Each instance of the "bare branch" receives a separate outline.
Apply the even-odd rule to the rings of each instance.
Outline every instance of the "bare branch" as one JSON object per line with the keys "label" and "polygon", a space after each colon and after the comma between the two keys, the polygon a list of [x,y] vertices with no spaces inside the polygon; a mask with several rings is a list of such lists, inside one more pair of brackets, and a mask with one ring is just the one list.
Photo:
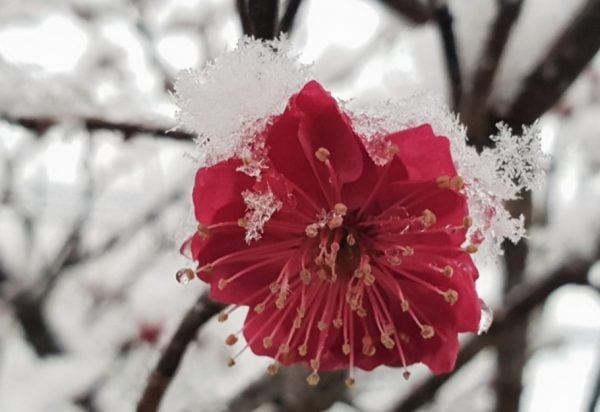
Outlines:
{"label": "bare branch", "polygon": [[[534,309],[539,305],[544,303],[548,296],[560,287],[569,284],[586,284],[588,271],[593,263],[600,258],[600,250],[598,250],[595,257],[590,260],[578,259],[568,262],[546,277],[533,284],[522,284],[514,288],[507,297],[505,306],[495,311],[495,322],[487,334],[476,337],[463,346],[460,352],[456,363],[455,372],[465,365],[486,347],[497,342],[498,338],[508,332]],[[391,410],[395,412],[404,412],[413,411],[431,401],[441,386],[454,375],[452,374],[431,376],[411,391],[410,395],[404,399]]]}
{"label": "bare branch", "polygon": [[489,110],[489,99],[495,77],[511,31],[520,14],[522,8],[523,0],[502,0],[499,4],[499,10],[489,32],[482,54],[478,60],[478,65],[468,94],[464,95],[461,104],[461,118],[468,128],[469,136],[478,143],[487,137],[490,123],[488,118]]}
{"label": "bare branch", "polygon": [[252,29],[247,0],[236,0],[236,6],[238,13],[240,17],[240,22],[241,22],[243,34],[249,36],[253,35],[253,29]]}
{"label": "bare branch", "polygon": [[248,0],[249,15],[253,34],[256,38],[263,39],[272,39],[275,35],[275,31],[278,15],[278,0]]}
{"label": "bare branch", "polygon": [[303,0],[288,0],[288,2],[282,18],[280,22],[279,26],[277,30],[277,34],[280,33],[288,33],[292,30],[299,7]]}
{"label": "bare branch", "polygon": [[[157,128],[128,123],[121,123],[95,118],[84,118],[80,120],[84,128],[89,131],[106,130],[112,130],[120,132],[124,134],[124,140],[128,140],[134,136],[141,134],[146,134],[161,138],[166,138],[175,140],[192,141],[194,137],[192,134],[179,131],[167,131],[168,128]],[[13,118],[6,116],[1,116],[0,119],[23,127],[33,131],[41,136],[48,128],[61,123],[61,119],[28,117]]]}
{"label": "bare branch", "polygon": [[432,16],[430,9],[418,0],[379,0],[383,3],[415,24],[422,24],[428,22]]}
{"label": "bare branch", "polygon": [[149,377],[146,387],[138,404],[137,412],[152,412],[157,411],[164,394],[174,377],[185,352],[190,343],[194,340],[199,329],[206,323],[224,307],[223,305],[212,301],[207,294],[201,295],[193,306],[186,314],[168,345],[161,356],[157,365]]}
{"label": "bare branch", "polygon": [[595,55],[600,47],[600,0],[589,0],[567,28],[556,41],[542,61],[525,80],[521,93],[517,97],[507,115],[512,123],[527,124],[531,123],[554,105],[578,76]]}

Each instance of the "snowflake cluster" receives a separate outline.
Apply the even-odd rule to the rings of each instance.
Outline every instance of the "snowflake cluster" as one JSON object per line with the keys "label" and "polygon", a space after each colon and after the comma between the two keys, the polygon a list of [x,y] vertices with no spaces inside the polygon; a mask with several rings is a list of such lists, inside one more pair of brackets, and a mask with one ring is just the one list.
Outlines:
{"label": "snowflake cluster", "polygon": [[277,199],[273,193],[269,190],[264,193],[257,193],[247,190],[241,193],[246,205],[246,213],[244,219],[244,225],[246,230],[245,241],[249,244],[253,241],[259,240],[262,236],[264,226],[275,212],[279,211],[283,205],[281,201]]}

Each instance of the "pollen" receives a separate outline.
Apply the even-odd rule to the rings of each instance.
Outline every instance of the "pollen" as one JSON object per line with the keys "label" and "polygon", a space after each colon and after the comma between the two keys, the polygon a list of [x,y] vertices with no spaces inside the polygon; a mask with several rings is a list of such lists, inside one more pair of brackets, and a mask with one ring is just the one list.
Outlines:
{"label": "pollen", "polygon": [[279,369],[279,365],[275,363],[271,364],[267,367],[267,373],[272,376],[276,375],[278,373]]}
{"label": "pollen", "polygon": [[471,227],[473,223],[473,220],[471,216],[465,216],[463,220],[463,225],[465,229],[467,229]]}
{"label": "pollen", "polygon": [[405,371],[404,371],[402,375],[404,379],[408,381],[411,375],[411,373],[407,370]]}
{"label": "pollen", "polygon": [[320,379],[320,378],[317,372],[312,372],[307,378],[307,383],[311,386],[315,386],[319,383]]}
{"label": "pollen", "polygon": [[468,245],[465,249],[466,252],[472,254],[476,253],[478,251],[478,247],[474,245]]}
{"label": "pollen", "polygon": [[448,289],[444,294],[444,298],[446,302],[447,302],[451,305],[453,305],[457,302],[458,298],[458,293],[457,291],[452,289]]}
{"label": "pollen", "polygon": [[222,323],[228,320],[229,315],[226,313],[224,312],[220,312],[217,318],[218,322]]}
{"label": "pollen", "polygon": [[443,272],[444,276],[448,277],[449,278],[453,276],[454,271],[452,267],[448,265],[443,268]]}
{"label": "pollen", "polygon": [[458,176],[455,176],[450,179],[449,184],[450,188],[457,191],[462,189],[464,186],[464,181],[462,177]]}
{"label": "pollen", "polygon": [[421,221],[425,227],[429,227],[433,225],[437,222],[437,218],[435,214],[430,210],[429,209],[425,209],[422,214]]}
{"label": "pollen", "polygon": [[345,216],[347,212],[348,209],[346,205],[342,203],[339,203],[335,204],[333,209],[336,214],[341,216]]}
{"label": "pollen", "polygon": [[340,215],[334,215],[329,221],[327,225],[332,230],[342,226],[343,224],[343,217]]}
{"label": "pollen", "polygon": [[259,314],[264,312],[264,311],[266,307],[265,303],[258,303],[254,308],[255,312]]}
{"label": "pollen", "polygon": [[225,343],[227,344],[225,345],[231,346],[235,345],[238,341],[238,339],[235,335],[231,334],[226,338]]}
{"label": "pollen", "polygon": [[313,238],[317,236],[319,232],[319,227],[317,224],[313,223],[306,226],[305,230],[305,234],[310,238]]}
{"label": "pollen", "polygon": [[429,325],[422,325],[421,328],[421,335],[424,339],[428,339],[432,338],[435,334],[433,327]]}
{"label": "pollen", "polygon": [[354,387],[355,383],[355,379],[351,377],[349,377],[345,379],[345,383],[346,387],[350,388]]}
{"label": "pollen", "polygon": [[327,161],[330,155],[330,151],[323,147],[321,147],[315,152],[315,156],[319,161],[323,162]]}
{"label": "pollen", "polygon": [[263,346],[266,350],[267,349],[271,348],[273,344],[273,340],[272,337],[268,336],[264,338],[263,339]]}
{"label": "pollen", "polygon": [[274,282],[270,284],[269,287],[270,290],[273,294],[276,293],[280,290],[281,286],[279,283],[275,282]]}
{"label": "pollen", "polygon": [[228,367],[231,367],[235,366],[236,362],[233,358],[229,358],[227,363]]}
{"label": "pollen", "polygon": [[297,349],[300,356],[306,356],[308,351],[308,349],[307,344],[303,344],[299,346],[298,349]]}
{"label": "pollen", "polygon": [[299,274],[302,282],[305,286],[306,285],[310,284],[311,280],[311,275],[310,271],[306,269],[302,269]]}

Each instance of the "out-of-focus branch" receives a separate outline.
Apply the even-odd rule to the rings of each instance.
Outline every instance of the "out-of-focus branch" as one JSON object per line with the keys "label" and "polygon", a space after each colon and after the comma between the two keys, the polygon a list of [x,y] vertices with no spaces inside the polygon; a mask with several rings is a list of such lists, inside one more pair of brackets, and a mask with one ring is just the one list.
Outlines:
{"label": "out-of-focus branch", "polygon": [[[113,130],[123,133],[124,140],[128,140],[136,135],[142,134],[146,134],[161,138],[166,138],[175,140],[192,141],[194,137],[192,134],[179,131],[168,131],[164,128],[158,128],[128,123],[121,123],[95,118],[84,118],[80,120],[83,127],[89,131],[106,130]],[[7,116],[1,116],[0,119],[18,125],[42,135],[48,128],[61,123],[60,119],[49,118],[23,117],[16,118]]]}
{"label": "out-of-focus branch", "polygon": [[522,90],[515,100],[506,117],[514,124],[527,124],[532,122],[553,106],[596,54],[600,47],[600,0],[588,0],[586,4],[573,20],[569,26],[555,42],[541,62],[525,80]]}
{"label": "out-of-focus branch", "polygon": [[593,387],[587,411],[590,412],[597,412],[597,407],[600,407],[600,361],[598,367],[595,378],[595,382],[593,383]]}
{"label": "out-of-focus branch", "polygon": [[251,24],[250,16],[249,11],[248,4],[247,0],[236,0],[236,6],[238,13],[240,17],[240,21],[242,26],[242,33],[249,36],[253,35],[253,30]]}
{"label": "out-of-focus branch", "polygon": [[320,378],[319,384],[315,387],[309,386],[305,380],[310,372],[304,365],[295,365],[297,366],[282,368],[275,377],[267,375],[250,384],[228,403],[226,410],[232,412],[250,412],[258,409],[263,405],[269,405],[274,411],[281,412],[323,411],[329,408],[337,401],[348,401],[345,383],[346,371],[326,372],[319,372]]}
{"label": "out-of-focus branch", "polygon": [[[495,322],[486,335],[481,335],[471,340],[461,349],[456,363],[455,372],[465,365],[483,349],[497,341],[499,337],[508,332],[534,309],[545,302],[549,295],[562,286],[569,284],[586,284],[588,272],[591,266],[600,256],[600,249],[596,253],[593,259],[577,259],[569,261],[544,278],[532,284],[522,284],[515,287],[507,297],[505,306],[495,311]],[[409,396],[399,402],[391,411],[397,412],[406,412],[413,411],[431,401],[441,386],[454,375],[448,374],[430,377],[412,390]]]}
{"label": "out-of-focus branch", "polygon": [[278,0],[248,0],[249,15],[253,34],[256,38],[265,39],[270,39],[274,38],[278,15]]}
{"label": "out-of-focus branch", "polygon": [[495,77],[511,31],[520,14],[522,8],[523,0],[500,0],[497,14],[488,34],[482,55],[478,59],[478,65],[468,92],[464,94],[461,104],[461,117],[468,129],[470,139],[478,146],[482,146],[489,132],[489,99]]}
{"label": "out-of-focus branch", "polygon": [[171,382],[176,372],[188,346],[195,338],[199,329],[221,310],[224,306],[209,299],[208,294],[203,294],[198,299],[191,309],[186,314],[168,345],[161,356],[157,365],[149,377],[148,381],[137,407],[137,412],[150,412],[157,411],[164,394]]}
{"label": "out-of-focus branch", "polygon": [[277,30],[277,34],[282,33],[288,33],[292,30],[298,10],[302,0],[288,0],[287,5]]}
{"label": "out-of-focus branch", "polygon": [[453,18],[446,0],[430,0],[430,4],[433,9],[434,16],[441,36],[444,52],[449,83],[450,83],[451,97],[452,104],[455,109],[458,107],[462,93],[462,84],[461,71],[457,48],[456,40],[452,26]]}
{"label": "out-of-focus branch", "polygon": [[430,20],[432,16],[430,9],[418,0],[379,0],[383,3],[415,24],[423,24]]}

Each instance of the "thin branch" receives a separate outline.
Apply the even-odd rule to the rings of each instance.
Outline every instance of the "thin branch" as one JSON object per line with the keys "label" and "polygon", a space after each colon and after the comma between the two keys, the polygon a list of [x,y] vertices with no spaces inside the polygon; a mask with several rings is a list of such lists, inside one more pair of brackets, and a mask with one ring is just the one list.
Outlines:
{"label": "thin branch", "polygon": [[188,346],[195,338],[200,328],[206,323],[224,307],[223,305],[212,301],[207,294],[202,294],[186,314],[168,345],[161,356],[157,365],[149,377],[145,389],[137,407],[137,412],[152,412],[157,411],[161,401],[176,372]]}
{"label": "thin branch", "polygon": [[531,123],[555,104],[596,54],[600,47],[600,0],[589,0],[573,20],[569,26],[556,41],[542,61],[525,80],[521,93],[517,97],[508,113],[508,117],[512,123],[527,124]]}
{"label": "thin branch", "polygon": [[292,30],[298,10],[303,0],[289,0],[278,28],[276,33],[288,33]]}
{"label": "thin branch", "polygon": [[384,4],[401,15],[405,17],[414,24],[422,24],[428,22],[432,16],[430,9],[418,0],[379,0]]}
{"label": "thin branch", "polygon": [[252,34],[259,39],[270,39],[274,38],[278,14],[278,0],[248,0],[248,6],[251,28],[252,26]]}
{"label": "thin branch", "polygon": [[452,26],[453,18],[448,5],[445,1],[430,0],[434,11],[434,14],[440,34],[442,40],[448,77],[451,91],[451,95],[453,108],[457,108],[461,99],[462,91],[462,84],[461,71],[457,48],[456,40]]}
{"label": "thin branch", "polygon": [[[540,304],[544,303],[548,296],[560,287],[569,284],[586,284],[588,272],[591,266],[600,256],[600,249],[592,260],[575,260],[566,263],[548,276],[533,284],[516,286],[507,297],[505,306],[495,312],[495,321],[488,333],[477,337],[465,344],[459,353],[455,368],[455,373],[477,355],[480,351],[497,342],[498,338],[512,329],[513,325],[517,324]],[[431,401],[441,386],[455,374],[447,374],[430,377],[413,389],[409,396],[399,402],[391,411],[397,412],[407,412],[416,410]]]}
{"label": "thin branch", "polygon": [[249,36],[253,35],[253,29],[252,29],[247,0],[236,0],[236,6],[238,13],[240,17],[240,21],[242,26],[242,30],[243,34]]}
{"label": "thin branch", "polygon": [[[80,119],[82,126],[90,132],[100,130],[111,130],[120,132],[124,135],[124,140],[128,140],[134,136],[141,134],[147,134],[155,137],[166,138],[175,140],[192,141],[194,137],[192,134],[179,131],[167,131],[167,128],[163,128],[149,127],[136,124],[115,122],[91,117]],[[26,117],[21,117],[15,118],[3,115],[0,119],[12,124],[19,125],[36,133],[41,136],[48,128],[61,123],[61,119],[48,118]]]}
{"label": "thin branch", "polygon": [[598,362],[597,372],[596,373],[592,391],[589,401],[588,412],[596,412],[598,411],[597,407],[600,407],[600,362]]}
{"label": "thin branch", "polygon": [[468,128],[469,136],[477,143],[484,140],[488,134],[490,122],[488,118],[489,110],[489,101],[494,80],[509,37],[513,27],[519,16],[522,8],[523,0],[500,0],[499,5],[499,10],[489,32],[484,49],[478,60],[478,65],[468,94],[464,95],[461,104],[461,118]]}

